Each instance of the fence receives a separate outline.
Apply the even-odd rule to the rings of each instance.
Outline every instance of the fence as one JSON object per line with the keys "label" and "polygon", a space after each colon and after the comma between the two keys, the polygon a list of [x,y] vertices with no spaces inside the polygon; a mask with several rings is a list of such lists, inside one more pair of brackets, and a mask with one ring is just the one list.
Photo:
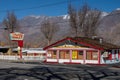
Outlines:
{"label": "fence", "polygon": [[[45,60],[45,56],[22,56],[22,60],[31,61],[44,61]],[[16,56],[6,55],[0,55],[0,59],[3,60],[19,60],[20,58],[20,56]]]}

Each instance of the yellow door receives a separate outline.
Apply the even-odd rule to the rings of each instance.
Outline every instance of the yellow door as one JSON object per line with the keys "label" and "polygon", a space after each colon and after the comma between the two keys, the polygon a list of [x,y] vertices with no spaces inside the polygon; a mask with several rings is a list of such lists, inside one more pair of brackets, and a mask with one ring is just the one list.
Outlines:
{"label": "yellow door", "polygon": [[72,52],[72,59],[77,59],[77,51],[75,50],[73,51]]}

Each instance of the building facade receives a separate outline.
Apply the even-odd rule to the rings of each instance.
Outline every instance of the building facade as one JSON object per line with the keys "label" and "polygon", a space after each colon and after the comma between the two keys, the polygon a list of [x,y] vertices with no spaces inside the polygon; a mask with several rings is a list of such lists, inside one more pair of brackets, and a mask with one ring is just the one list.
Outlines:
{"label": "building facade", "polygon": [[46,62],[63,63],[69,63],[86,64],[109,64],[116,63],[120,61],[120,55],[119,46],[118,46],[111,44],[103,42],[104,41],[100,38],[101,39],[96,38],[92,39],[92,38],[83,37],[79,37],[71,38],[73,37],[69,37],[64,39],[63,39],[44,48],[44,51],[45,49],[47,53],[46,58]]}

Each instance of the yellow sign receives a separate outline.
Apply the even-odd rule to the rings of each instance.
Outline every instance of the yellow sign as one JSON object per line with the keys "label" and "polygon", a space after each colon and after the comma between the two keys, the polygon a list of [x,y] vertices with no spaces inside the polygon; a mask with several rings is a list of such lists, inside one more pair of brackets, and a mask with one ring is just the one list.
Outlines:
{"label": "yellow sign", "polygon": [[77,51],[72,51],[72,59],[77,59]]}
{"label": "yellow sign", "polygon": [[84,48],[84,47],[73,45],[69,45],[65,44],[65,45],[58,46],[57,48]]}

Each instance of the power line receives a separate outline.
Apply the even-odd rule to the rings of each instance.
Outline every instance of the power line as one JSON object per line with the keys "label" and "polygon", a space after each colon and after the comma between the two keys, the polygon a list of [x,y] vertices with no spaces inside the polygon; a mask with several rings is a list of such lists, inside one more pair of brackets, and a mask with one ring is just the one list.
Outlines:
{"label": "power line", "polygon": [[[64,1],[54,3],[42,5],[34,7],[24,8],[15,9],[9,10],[0,10],[0,14],[2,12],[15,11],[19,11],[31,9],[36,9],[44,7],[54,6],[62,4],[68,3],[68,0]],[[78,0],[73,0],[76,1],[80,1]],[[72,0],[71,2],[73,2]]]}

